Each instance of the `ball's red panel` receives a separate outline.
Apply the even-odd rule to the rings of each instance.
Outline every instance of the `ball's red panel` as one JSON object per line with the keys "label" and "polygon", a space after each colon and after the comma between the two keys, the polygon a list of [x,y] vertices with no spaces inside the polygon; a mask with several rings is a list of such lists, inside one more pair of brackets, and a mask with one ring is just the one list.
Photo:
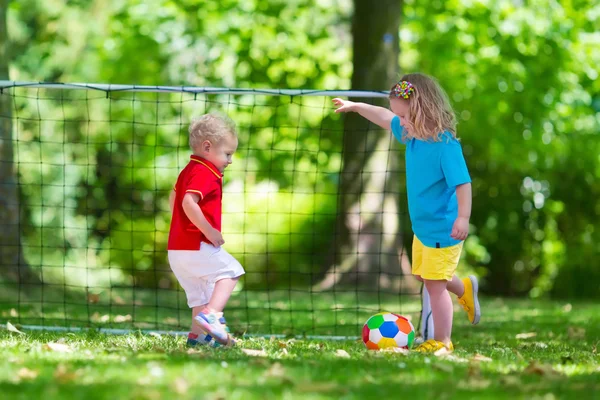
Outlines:
{"label": "ball's red panel", "polygon": [[363,326],[362,333],[362,339],[364,343],[367,343],[369,340],[369,334],[370,330],[368,326],[366,324]]}

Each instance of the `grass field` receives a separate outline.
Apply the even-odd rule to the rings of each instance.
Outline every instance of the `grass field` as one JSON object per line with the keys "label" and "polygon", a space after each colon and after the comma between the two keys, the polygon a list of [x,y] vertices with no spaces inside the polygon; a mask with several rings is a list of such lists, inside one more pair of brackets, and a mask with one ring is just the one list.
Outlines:
{"label": "grass field", "polygon": [[[283,290],[259,291],[244,290],[233,294],[227,306],[226,316],[229,324],[237,335],[248,333],[255,335],[274,334],[301,336],[358,336],[362,326],[369,316],[382,310],[401,313],[418,321],[421,307],[418,293],[400,295],[381,292],[377,293],[353,290],[342,290],[318,292],[308,290],[282,289]],[[192,314],[186,303],[185,294],[180,290],[154,290],[135,288],[116,288],[90,294],[80,291],[65,292],[42,286],[37,286],[28,291],[26,295],[6,295],[0,286],[0,318],[24,325],[87,327],[114,329],[130,329],[180,331],[189,329]]]}
{"label": "grass field", "polygon": [[[106,335],[93,331],[81,333],[15,332],[0,329],[0,395],[8,399],[159,399],[166,398],[239,399],[375,399],[379,397],[440,399],[461,398],[489,399],[496,398],[531,399],[573,398],[584,399],[600,397],[600,356],[596,348],[600,343],[600,317],[597,304],[540,301],[488,299],[482,303],[483,315],[480,326],[471,327],[461,310],[455,314],[454,341],[457,349],[454,353],[440,356],[367,351],[361,342],[343,341],[253,338],[241,340],[238,347],[227,349],[200,348],[187,349],[183,337],[134,333],[126,335]],[[256,313],[256,324],[267,326],[268,312]],[[2,311],[2,323],[12,319],[6,306]],[[340,332],[359,334],[348,327]]]}

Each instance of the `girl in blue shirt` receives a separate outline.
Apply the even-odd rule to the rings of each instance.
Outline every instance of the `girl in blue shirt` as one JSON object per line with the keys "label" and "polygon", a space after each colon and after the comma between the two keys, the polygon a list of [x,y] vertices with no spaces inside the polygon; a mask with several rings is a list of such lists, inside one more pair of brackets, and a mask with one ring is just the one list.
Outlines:
{"label": "girl in blue shirt", "polygon": [[409,211],[414,234],[412,253],[412,272],[418,280],[423,281],[429,293],[434,325],[434,338],[421,344],[416,350],[422,352],[434,352],[443,348],[453,351],[451,339],[453,308],[449,291],[458,296],[458,301],[466,312],[471,323],[478,324],[481,315],[478,297],[478,281],[473,275],[461,280],[455,274],[464,241],[468,235],[471,209],[471,181],[460,144],[456,137],[456,119],[447,95],[435,79],[423,74],[407,74],[392,88],[389,95],[390,109],[336,98],[332,100],[338,112],[355,112],[386,130],[391,130],[396,139],[406,145],[406,176]]}

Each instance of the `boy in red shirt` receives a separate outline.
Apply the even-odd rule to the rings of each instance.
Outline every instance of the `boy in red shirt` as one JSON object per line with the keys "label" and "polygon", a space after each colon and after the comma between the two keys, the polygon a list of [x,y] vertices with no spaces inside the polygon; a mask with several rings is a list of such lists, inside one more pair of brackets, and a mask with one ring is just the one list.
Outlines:
{"label": "boy in red shirt", "polygon": [[225,242],[221,233],[222,195],[222,182],[224,169],[232,162],[232,156],[238,145],[234,122],[227,118],[208,114],[192,121],[189,130],[189,143],[193,153],[187,166],[180,172],[175,186],[169,198],[172,215],[168,244],[168,257],[171,268],[186,294],[189,308],[192,308],[192,327],[188,337],[188,345],[207,344],[233,345],[234,341],[230,334],[223,316],[223,310],[240,276],[246,272],[237,260],[221,247]]}

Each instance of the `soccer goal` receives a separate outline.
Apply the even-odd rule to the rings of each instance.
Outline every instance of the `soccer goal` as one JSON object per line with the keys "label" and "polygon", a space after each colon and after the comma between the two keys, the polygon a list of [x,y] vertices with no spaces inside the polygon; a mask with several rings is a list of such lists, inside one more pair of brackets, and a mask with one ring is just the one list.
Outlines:
{"label": "soccer goal", "polygon": [[381,92],[241,89],[87,84],[46,84],[0,81],[0,205],[4,210],[0,224],[0,311],[2,320],[34,329],[97,329],[114,333],[134,330],[176,332],[187,331],[191,315],[183,293],[170,270],[165,252],[170,220],[168,196],[179,172],[189,159],[187,128],[191,118],[208,112],[226,113],[238,124],[239,148],[224,177],[223,228],[226,249],[247,269],[225,311],[229,324],[238,334],[306,337],[357,338],[367,317],[382,310],[407,315],[429,338],[433,330],[426,296],[421,296],[421,286],[410,275],[409,248],[411,241],[404,180],[404,149],[387,131],[333,112],[330,100],[337,95],[369,102],[383,102],[388,94]]}

